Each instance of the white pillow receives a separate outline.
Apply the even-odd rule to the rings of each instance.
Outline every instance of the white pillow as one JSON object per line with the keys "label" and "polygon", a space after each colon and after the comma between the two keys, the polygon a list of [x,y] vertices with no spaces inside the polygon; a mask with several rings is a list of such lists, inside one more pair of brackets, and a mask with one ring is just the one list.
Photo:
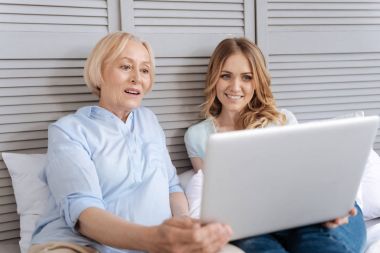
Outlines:
{"label": "white pillow", "polygon": [[40,176],[46,162],[46,154],[28,154],[6,153],[2,153],[3,158],[11,177],[17,206],[17,212],[20,216],[20,242],[19,242],[21,253],[26,253],[30,245],[32,233],[34,229],[39,216],[44,212],[49,195],[49,191],[47,185],[41,180]]}
{"label": "white pillow", "polygon": [[365,220],[368,220],[380,217],[380,158],[378,154],[373,150],[371,150],[366,166],[363,177],[361,183],[358,196],[358,202],[361,202],[361,206]]}
{"label": "white pillow", "polygon": [[185,190],[185,194],[188,200],[189,204],[189,213],[191,217],[195,218],[199,218],[200,216],[201,197],[202,193],[203,181],[203,172],[204,171],[200,170],[198,172],[193,175],[187,184],[184,188]]}
{"label": "white pillow", "polygon": [[[380,217],[380,158],[378,154],[372,149],[370,152],[366,165],[365,169],[358,192],[356,201],[363,211],[363,215],[365,220],[369,220]],[[338,118],[360,117],[364,117],[364,111],[357,111],[352,113],[347,114],[337,117]]]}

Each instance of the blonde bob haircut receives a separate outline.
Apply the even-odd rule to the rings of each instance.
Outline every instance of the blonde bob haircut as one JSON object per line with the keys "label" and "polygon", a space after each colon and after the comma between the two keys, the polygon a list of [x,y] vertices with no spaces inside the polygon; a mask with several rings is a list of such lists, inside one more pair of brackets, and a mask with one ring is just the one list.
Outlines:
{"label": "blonde bob haircut", "polygon": [[260,49],[252,42],[245,38],[229,38],[221,41],[215,49],[210,59],[206,76],[205,101],[202,105],[202,113],[205,118],[216,117],[221,113],[222,105],[216,95],[216,86],[221,74],[222,69],[227,59],[232,55],[240,53],[246,57],[252,70],[253,78],[254,94],[251,100],[245,108],[240,113],[238,127],[242,129],[253,128],[259,128],[264,127],[271,123],[277,123],[282,125],[286,123],[286,116],[277,110],[274,98],[270,87],[271,83],[271,78],[266,65],[265,59]]}
{"label": "blonde bob haircut", "polygon": [[121,54],[124,49],[127,45],[130,40],[136,41],[141,43],[147,50],[150,57],[151,67],[150,73],[151,77],[151,88],[154,81],[155,69],[154,56],[152,50],[150,46],[147,42],[142,41],[138,38],[131,34],[126,32],[116,32],[108,34],[99,41],[91,52],[85,64],[84,69],[84,79],[87,86],[88,86],[92,93],[100,97],[100,92],[102,83],[104,82],[103,77],[103,72],[105,65],[116,60]]}

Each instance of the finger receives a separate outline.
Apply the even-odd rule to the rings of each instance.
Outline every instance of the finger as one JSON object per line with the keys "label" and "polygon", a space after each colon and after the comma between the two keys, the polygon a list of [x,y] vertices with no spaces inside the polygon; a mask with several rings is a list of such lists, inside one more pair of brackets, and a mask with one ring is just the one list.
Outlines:
{"label": "finger", "polygon": [[326,222],[322,225],[325,227],[329,229],[333,229],[337,227],[337,225],[333,222]]}
{"label": "finger", "polygon": [[168,219],[164,221],[164,224],[174,227],[181,228],[192,228],[194,224],[191,218],[187,217],[175,217]]}
{"label": "finger", "polygon": [[[221,226],[222,232],[221,230],[222,234],[218,237],[215,237],[213,241],[211,237],[211,239],[212,240],[208,241],[204,249],[203,247],[202,252],[212,253],[217,252],[219,252],[228,242],[230,238],[231,234],[231,228],[230,230],[229,226],[223,225]],[[224,229],[224,234],[223,232]]]}
{"label": "finger", "polygon": [[209,224],[205,226],[203,226],[199,233],[202,238],[205,238],[206,242],[208,240],[207,244],[211,242],[218,241],[216,240],[228,241],[232,234],[232,231],[230,227],[223,224],[215,223],[211,224]]}
{"label": "finger", "polygon": [[349,215],[352,216],[353,216],[357,215],[357,211],[358,212],[355,206],[354,208],[353,208],[349,211]]}

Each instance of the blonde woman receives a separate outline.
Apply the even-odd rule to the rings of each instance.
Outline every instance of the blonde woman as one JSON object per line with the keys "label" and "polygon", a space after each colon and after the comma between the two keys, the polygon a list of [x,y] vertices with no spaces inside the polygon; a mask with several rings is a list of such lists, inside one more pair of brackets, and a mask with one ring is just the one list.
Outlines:
{"label": "blonde woman", "polygon": [[[202,183],[202,177],[203,159],[205,154],[206,142],[210,134],[236,130],[272,127],[298,123],[295,117],[289,110],[277,109],[270,86],[271,80],[263,55],[260,50],[255,44],[244,38],[229,38],[220,42],[211,56],[207,71],[205,93],[206,100],[203,106],[203,113],[205,120],[189,128],[185,135],[185,144],[194,169],[197,173],[190,182],[190,187],[187,191],[192,214],[196,217],[199,212],[200,196],[200,187]],[[357,206],[352,208],[348,216],[321,224],[282,231],[232,242],[246,252],[290,253],[337,253],[362,252],[365,241],[365,229],[361,209]],[[290,206],[297,203],[289,203]]]}
{"label": "blonde woman", "polygon": [[29,253],[73,253],[168,252],[217,252],[228,240],[232,232],[228,226],[216,223],[203,226],[198,221],[185,217],[188,213],[188,204],[180,185],[166,147],[164,133],[152,111],[141,106],[142,99],[151,90],[154,78],[154,58],[149,45],[130,34],[122,32],[116,32],[108,35],[99,41],[87,60],[85,68],[85,80],[91,91],[99,97],[98,105],[83,107],[73,114],[64,117],[49,126],[47,163],[44,173],[51,194],[46,212],[40,219],[34,232]]}

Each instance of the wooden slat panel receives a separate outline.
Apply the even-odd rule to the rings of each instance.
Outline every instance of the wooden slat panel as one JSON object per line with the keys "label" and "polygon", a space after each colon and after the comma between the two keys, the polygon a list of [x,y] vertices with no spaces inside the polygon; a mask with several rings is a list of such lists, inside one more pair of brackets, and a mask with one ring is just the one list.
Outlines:
{"label": "wooden slat panel", "polygon": [[[363,111],[368,112],[374,110],[380,110],[380,102],[375,102],[367,103],[363,102],[365,103],[353,103],[331,104],[323,104],[316,106],[312,104],[308,105],[307,104],[303,105],[293,106],[288,105],[286,108],[290,110],[295,113],[302,112],[309,112],[309,113],[321,111],[348,111],[346,112]],[[341,113],[342,115],[345,113]]]}
{"label": "wooden slat panel", "polygon": [[5,14],[0,14],[0,23],[5,23],[18,24],[16,23],[25,24],[36,24],[63,25],[61,24],[68,25],[89,25],[94,26],[99,25],[106,26],[108,23],[107,17],[103,17],[73,16],[61,16],[35,15]]}
{"label": "wooden slat panel", "polygon": [[1,169],[0,172],[0,178],[6,178],[10,177],[9,173],[7,169]]}
{"label": "wooden slat panel", "polygon": [[195,123],[199,122],[199,120],[186,120],[188,121],[172,122],[165,122],[161,123],[162,128],[165,130],[169,129],[186,128],[190,126]]}
{"label": "wooden slat panel", "polygon": [[47,104],[52,103],[73,102],[93,102],[98,101],[98,99],[95,95],[89,94],[78,95],[74,94],[76,95],[61,95],[39,96],[34,96],[12,97],[5,97],[1,98],[0,102],[0,106],[3,105],[13,105],[34,104],[38,104],[45,103]]}
{"label": "wooden slat panel", "polygon": [[[8,222],[0,223],[0,232],[14,230],[19,228],[20,226],[19,221],[12,221]],[[1,238],[1,234],[0,236]]]}
{"label": "wooden slat panel", "polygon": [[[10,187],[1,187],[0,190],[0,196],[3,196],[10,195],[14,194],[13,189],[13,188],[9,186]],[[0,217],[0,221],[1,223],[1,219]]]}
{"label": "wooden slat panel", "polygon": [[6,124],[0,125],[0,133],[13,133],[29,131],[38,130],[45,130],[47,129],[49,124],[53,123],[55,121],[50,121],[46,122],[37,122],[18,124]]}
{"label": "wooden slat panel", "polygon": [[24,68],[30,69],[63,68],[83,68],[85,61],[86,60],[78,59],[79,60],[67,59],[52,60],[50,59],[26,59],[18,60],[6,59],[2,59],[0,62],[0,69],[26,69]]}
{"label": "wooden slat panel", "polygon": [[1,214],[6,213],[16,213],[17,208],[16,204],[8,204],[4,205],[0,205],[0,212]]}
{"label": "wooden slat panel", "polygon": [[205,85],[204,84],[203,82],[184,82],[178,83],[180,82],[174,82],[158,83],[156,82],[153,87],[154,92],[155,91],[160,90],[168,90],[172,89],[176,90],[183,89],[201,89],[203,90]]}
{"label": "wooden slat panel", "polygon": [[181,152],[186,152],[186,149],[184,145],[175,145],[171,146],[168,146],[168,150],[170,153]]}
{"label": "wooden slat panel", "polygon": [[2,3],[7,4],[32,5],[30,6],[49,6],[70,7],[80,7],[101,8],[106,8],[107,6],[105,1],[101,1],[81,0],[66,0],[63,2],[59,1],[41,0],[2,0]]}
{"label": "wooden slat panel", "polygon": [[4,232],[0,232],[0,241],[1,241],[14,238],[18,238],[20,234],[20,232],[17,228],[17,230],[12,230]]}
{"label": "wooden slat panel", "polygon": [[346,1],[342,1],[341,3],[337,3],[337,1],[331,2],[309,1],[295,2],[289,1],[283,2],[277,1],[269,1],[268,7],[269,11],[274,9],[289,10],[324,10],[328,11],[341,10],[380,10],[380,2],[371,2],[365,1],[364,3],[361,1],[354,2]]}
{"label": "wooden slat panel", "polygon": [[349,101],[346,97],[339,97],[317,98],[306,98],[290,99],[285,99],[283,100],[279,99],[277,100],[279,105],[285,106],[294,105],[306,105],[304,104],[313,105],[320,105],[329,104],[333,105],[338,104],[361,103],[368,102],[375,102],[379,101],[380,97],[379,95],[375,96],[373,96],[367,95],[369,96],[355,97],[351,97]]}
{"label": "wooden slat panel", "polygon": [[152,92],[148,93],[145,97],[145,99],[163,98],[176,98],[185,97],[183,98],[196,97],[203,96],[203,90],[167,90],[163,91],[153,90]]}
{"label": "wooden slat panel", "polygon": [[19,96],[30,95],[37,95],[58,94],[89,94],[89,90],[86,86],[82,85],[78,86],[70,85],[72,86],[63,86],[41,87],[25,87],[5,88],[1,88],[1,92],[0,97]]}
{"label": "wooden slat panel", "polygon": [[369,96],[379,95],[380,93],[380,87],[376,88],[360,89],[349,90],[351,89],[331,90],[310,90],[312,91],[307,90],[307,91],[303,90],[288,92],[284,92],[274,93],[275,97],[278,99],[284,99],[303,98],[308,97],[306,98],[321,97],[345,97],[349,102],[352,95],[353,96]]}
{"label": "wooden slat panel", "polygon": [[166,98],[164,99],[160,98],[150,99],[146,99],[143,101],[143,105],[146,106],[150,107],[153,106],[160,106],[179,105],[177,104],[186,105],[198,105],[205,101],[204,100],[203,97],[186,97],[188,98],[182,97],[184,98]]}
{"label": "wooden slat panel", "polygon": [[15,221],[18,221],[19,219],[19,215],[16,213],[8,213],[4,214],[0,214],[0,223]]}
{"label": "wooden slat panel", "polygon": [[94,104],[94,102],[74,102],[76,103],[72,103],[50,104],[46,104],[24,105],[16,105],[4,106],[0,107],[0,115],[9,114],[33,113],[42,112],[48,112],[63,111],[65,112],[70,111],[74,111],[80,107]]}
{"label": "wooden slat panel", "polygon": [[[67,85],[85,85],[84,81],[82,77],[65,77],[59,76],[61,77],[39,77],[29,78],[31,77],[23,78],[4,78],[0,79],[0,87],[18,87],[39,86],[46,86]],[[0,63],[2,62],[4,61],[0,61]]]}
{"label": "wooden slat panel", "polygon": [[38,24],[8,24],[0,23],[0,31],[15,32],[27,32],[25,31],[34,32],[59,32],[70,33],[68,32],[75,33],[82,32],[102,33],[105,35],[108,31],[108,30],[107,26],[101,26],[79,25],[60,25]]}
{"label": "wooden slat panel", "polygon": [[152,9],[148,9],[140,10],[142,9],[138,9],[134,11],[136,19],[137,18],[142,17],[148,17],[163,18],[167,17],[176,18],[206,18],[211,19],[215,18],[232,19],[243,19],[244,17],[242,12],[240,11],[232,11],[228,12],[222,11],[202,11],[180,10],[165,10],[165,12],[158,10]]}
{"label": "wooden slat panel", "polygon": [[[151,25],[147,25],[143,26],[139,26],[137,30],[141,33],[149,33],[153,30],[157,33],[163,34],[166,33],[168,34],[175,33],[177,34],[182,32],[191,33],[211,34],[222,33],[228,32],[232,34],[236,34],[236,36],[243,36],[244,32],[243,28],[241,27],[228,26],[220,27],[213,27],[209,26],[205,27],[200,26],[198,27],[185,26],[177,27],[173,26],[169,27],[168,26],[164,27],[159,27]],[[1,26],[0,24],[0,28],[1,30]]]}
{"label": "wooden slat panel", "polygon": [[[280,82],[272,86],[272,91],[276,93],[276,92],[280,92],[306,90],[304,91],[311,90],[329,90],[348,89],[352,90],[359,89],[374,88],[378,88],[379,86],[380,79],[377,81],[373,81],[351,82],[337,82],[315,83],[302,83],[291,85],[293,84],[283,84]],[[319,80],[314,80],[317,81]]]}
{"label": "wooden slat panel", "polygon": [[68,114],[67,112],[50,112],[45,113],[36,113],[28,114],[8,115],[1,115],[0,117],[0,121],[4,124],[22,123],[27,122],[31,122],[50,121],[55,120],[59,118]]}
{"label": "wooden slat panel", "polygon": [[380,74],[372,74],[370,75],[353,75],[321,76],[316,76],[288,77],[278,77],[274,79],[272,83],[275,85],[280,84],[288,84],[309,83],[311,84],[316,83],[341,82],[343,83],[350,82],[359,82],[376,81],[380,80]]}
{"label": "wooden slat panel", "polygon": [[201,26],[216,27],[220,26],[225,27],[241,27],[244,25],[242,19],[215,19],[193,18],[184,18],[180,19],[172,18],[160,18],[158,19],[154,17],[150,18],[145,17],[141,19],[136,18],[135,23],[136,26],[197,26],[197,27]]}
{"label": "wooden slat panel", "polygon": [[198,113],[200,112],[200,108],[199,105],[174,105],[170,106],[157,106],[149,108],[154,112],[154,113],[158,115],[162,114],[177,113],[186,113],[191,112]]}
{"label": "wooden slat panel", "polygon": [[0,4],[0,13],[7,13],[14,14],[16,13],[21,14],[25,14],[32,15],[30,14],[47,15],[72,16],[92,16],[107,17],[107,13],[106,9],[94,8],[87,8],[84,13],[83,8],[79,7],[69,7],[63,6],[65,7],[43,6],[34,6],[22,5],[4,4]]}
{"label": "wooden slat panel", "polygon": [[166,129],[165,134],[167,138],[172,137],[183,137],[185,133],[185,131],[188,129],[174,129],[170,130],[167,130]]}
{"label": "wooden slat panel", "polygon": [[[15,201],[15,199],[13,195],[9,195],[7,196],[0,196],[0,205],[11,204],[17,203]],[[1,222],[0,225],[1,227]],[[0,181],[1,183],[1,179]],[[1,232],[1,228],[0,230]]]}
{"label": "wooden slat panel", "polygon": [[67,68],[65,69],[53,69],[55,70],[49,69],[11,69],[3,70],[5,69],[0,69],[0,78],[10,78],[15,77],[13,78],[26,77],[48,77],[53,76],[51,77],[58,76],[72,76],[76,77],[84,75],[83,74],[83,69],[77,68]]}
{"label": "wooden slat panel", "polygon": [[[12,186],[12,183],[10,178],[0,178],[0,187],[5,187]],[[2,203],[0,199],[0,205],[4,204],[13,203],[15,202]]]}
{"label": "wooden slat panel", "polygon": [[184,81],[182,82],[191,81],[204,81],[205,79],[205,75],[203,74],[191,74],[173,75],[169,75],[158,74],[156,78],[156,83],[161,82],[179,82]]}
{"label": "wooden slat panel", "polygon": [[41,140],[32,140],[18,141],[10,142],[0,143],[0,152],[9,151],[21,150],[37,148],[46,148],[47,146],[47,140],[45,139]]}
{"label": "wooden slat panel", "polygon": [[7,133],[0,133],[0,142],[7,142],[23,140],[27,140],[46,139],[47,137],[47,130],[43,130],[45,131],[31,131],[27,132]]}
{"label": "wooden slat panel", "polygon": [[197,3],[178,2],[162,1],[158,2],[154,1],[135,1],[134,4],[135,9],[143,9],[166,10],[188,10],[201,11],[203,10],[216,11],[220,10],[225,11],[243,11],[243,4],[241,3],[233,4],[235,3],[222,3],[218,4],[201,2]]}

